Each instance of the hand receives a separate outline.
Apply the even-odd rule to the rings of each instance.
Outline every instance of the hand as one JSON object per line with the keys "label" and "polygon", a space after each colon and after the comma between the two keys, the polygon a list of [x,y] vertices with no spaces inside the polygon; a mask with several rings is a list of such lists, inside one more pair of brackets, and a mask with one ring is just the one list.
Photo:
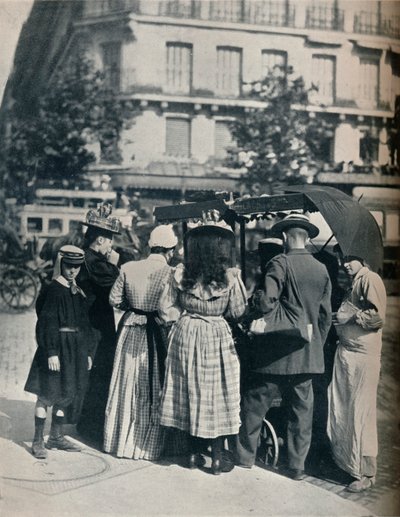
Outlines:
{"label": "hand", "polygon": [[355,315],[346,311],[338,311],[337,313],[333,315],[332,322],[341,325],[348,323],[353,317]]}
{"label": "hand", "polygon": [[93,360],[92,362],[92,357],[88,356],[88,370],[89,372],[92,368]]}
{"label": "hand", "polygon": [[54,371],[60,371],[60,364],[59,357],[55,355],[48,358],[48,366],[49,370]]}
{"label": "hand", "polygon": [[107,255],[107,261],[112,264],[115,265],[117,265],[119,260],[119,255],[115,250],[111,249]]}

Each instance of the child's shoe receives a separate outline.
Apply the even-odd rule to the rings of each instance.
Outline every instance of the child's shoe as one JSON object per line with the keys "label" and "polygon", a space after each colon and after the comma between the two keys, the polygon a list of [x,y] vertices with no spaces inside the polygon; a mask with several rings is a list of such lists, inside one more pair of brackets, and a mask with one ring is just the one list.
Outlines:
{"label": "child's shoe", "polygon": [[49,436],[46,445],[47,449],[56,449],[65,451],[70,452],[81,452],[81,447],[75,444],[63,436],[61,435],[59,436]]}
{"label": "child's shoe", "polygon": [[32,442],[32,446],[31,450],[34,457],[38,459],[46,459],[47,457],[47,451],[44,444],[44,440],[42,439],[38,439],[40,440],[35,440]]}

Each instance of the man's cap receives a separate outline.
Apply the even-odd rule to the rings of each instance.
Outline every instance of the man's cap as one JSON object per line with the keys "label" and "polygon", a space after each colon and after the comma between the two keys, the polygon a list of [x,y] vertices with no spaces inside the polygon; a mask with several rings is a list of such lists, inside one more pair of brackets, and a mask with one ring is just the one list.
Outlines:
{"label": "man's cap", "polygon": [[283,246],[283,242],[282,239],[273,237],[262,238],[258,243],[258,246],[259,248],[270,245],[281,246]]}
{"label": "man's cap", "polygon": [[154,228],[151,233],[149,239],[148,244],[150,248],[156,247],[160,247],[168,249],[173,248],[178,244],[178,240],[173,230],[172,225],[161,225]]}
{"label": "man's cap", "polygon": [[99,229],[111,234],[120,234],[120,220],[116,217],[110,217],[112,210],[112,205],[108,204],[104,204],[99,206],[98,206],[96,210],[92,209],[87,212],[85,222],[81,223],[86,226]]}
{"label": "man's cap", "polygon": [[84,261],[84,251],[76,246],[70,245],[65,245],[60,248],[59,253],[63,263],[66,264],[80,266]]}
{"label": "man's cap", "polygon": [[285,218],[274,225],[271,229],[271,235],[279,237],[283,234],[281,233],[291,228],[301,228],[307,231],[310,239],[315,238],[319,233],[318,227],[311,223],[308,217],[304,214],[288,214]]}

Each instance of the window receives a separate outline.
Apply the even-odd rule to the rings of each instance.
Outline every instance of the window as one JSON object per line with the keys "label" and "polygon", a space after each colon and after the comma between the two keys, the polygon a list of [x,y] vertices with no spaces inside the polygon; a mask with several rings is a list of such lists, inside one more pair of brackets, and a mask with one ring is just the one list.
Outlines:
{"label": "window", "polygon": [[338,8],[337,1],[333,0],[323,1],[319,0],[317,1],[313,1],[311,5],[306,9],[306,27],[321,30],[343,30],[344,22],[344,11],[339,9]]}
{"label": "window", "polygon": [[242,4],[241,0],[220,0],[216,1],[209,2],[210,15],[210,19],[222,21],[227,22],[238,22],[242,20]]}
{"label": "window", "polygon": [[28,232],[33,233],[39,233],[43,231],[43,222],[42,218],[28,217],[27,220],[27,228]]}
{"label": "window", "polygon": [[379,64],[377,60],[372,58],[360,58],[359,85],[359,99],[362,103],[366,103],[373,107],[377,106],[379,90]]}
{"label": "window", "polygon": [[71,220],[69,221],[68,230],[70,232],[74,232],[81,228],[81,221],[75,220]]}
{"label": "window", "polygon": [[318,90],[314,97],[321,103],[330,104],[334,103],[335,91],[335,76],[336,60],[334,56],[316,55],[312,55],[312,83]]}
{"label": "window", "polygon": [[227,147],[232,146],[234,143],[231,132],[229,128],[229,122],[225,121],[215,121],[215,157],[219,159],[224,159],[227,155]]}
{"label": "window", "polygon": [[247,3],[245,8],[247,16],[247,21],[250,23],[277,26],[294,26],[295,8],[294,2],[289,0],[279,1],[263,0],[265,1],[250,1]]}
{"label": "window", "polygon": [[387,214],[386,215],[386,234],[385,236],[387,240],[389,240],[398,241],[400,234],[399,218],[399,214],[395,213],[389,213]]}
{"label": "window", "polygon": [[283,51],[271,50],[262,50],[262,60],[261,65],[262,69],[261,78],[265,78],[267,75],[273,71],[274,67],[278,66],[281,70],[285,71],[287,64],[287,53]]}
{"label": "window", "polygon": [[361,137],[360,140],[359,154],[364,163],[371,163],[378,160],[379,148],[379,139],[378,134],[374,131],[368,130],[363,133],[362,139]]}
{"label": "window", "polygon": [[192,45],[183,43],[167,43],[167,58],[166,81],[167,90],[171,92],[184,93],[190,93],[192,78]]}
{"label": "window", "polygon": [[382,236],[383,234],[384,215],[382,211],[371,211],[372,216],[374,217],[380,229]]}
{"label": "window", "polygon": [[106,80],[110,88],[118,90],[120,89],[121,77],[121,46],[120,42],[110,42],[102,45],[104,71],[106,75]]}
{"label": "window", "polygon": [[62,233],[63,229],[63,220],[61,219],[56,219],[50,218],[48,224],[48,233],[57,235]]}
{"label": "window", "polygon": [[242,78],[241,70],[242,64],[242,54],[241,49],[226,47],[217,47],[217,69],[216,88],[216,92],[221,95],[227,95],[236,96],[240,95]]}
{"label": "window", "polygon": [[171,156],[190,157],[190,151],[191,123],[189,119],[169,117],[166,120],[166,154]]}

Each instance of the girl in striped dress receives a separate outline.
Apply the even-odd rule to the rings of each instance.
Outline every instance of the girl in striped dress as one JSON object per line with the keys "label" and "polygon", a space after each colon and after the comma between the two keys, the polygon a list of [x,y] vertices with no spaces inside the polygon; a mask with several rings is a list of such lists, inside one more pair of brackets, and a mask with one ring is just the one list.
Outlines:
{"label": "girl in striped dress", "polygon": [[225,318],[239,319],[246,309],[246,291],[240,277],[240,270],[230,267],[234,246],[234,236],[232,231],[216,226],[203,226],[190,230],[186,235],[186,248],[185,265],[177,267],[160,302],[160,313],[165,321],[177,320],[170,333],[164,385],[161,404],[161,425],[173,427],[189,433],[191,450],[188,461],[189,469],[204,465],[204,459],[200,454],[200,438],[211,439],[212,461],[212,473],[218,474],[232,470],[233,466],[222,453],[224,436],[238,434],[240,422],[240,367],[230,328]]}

